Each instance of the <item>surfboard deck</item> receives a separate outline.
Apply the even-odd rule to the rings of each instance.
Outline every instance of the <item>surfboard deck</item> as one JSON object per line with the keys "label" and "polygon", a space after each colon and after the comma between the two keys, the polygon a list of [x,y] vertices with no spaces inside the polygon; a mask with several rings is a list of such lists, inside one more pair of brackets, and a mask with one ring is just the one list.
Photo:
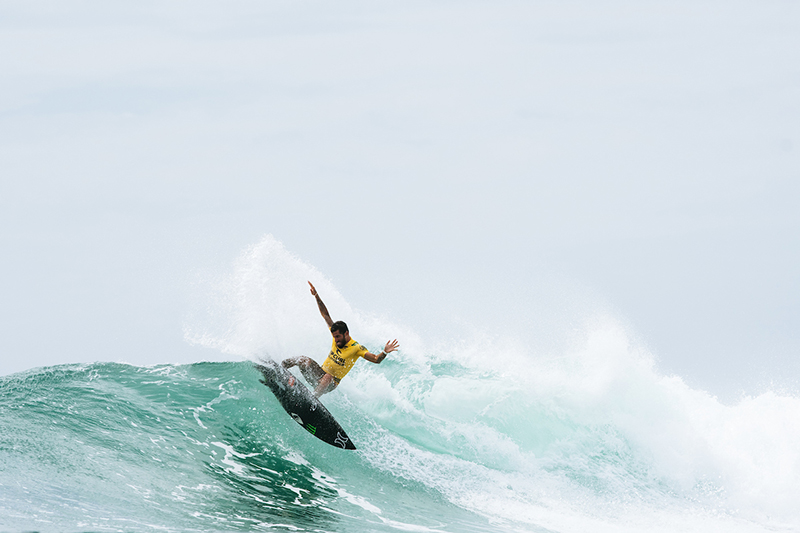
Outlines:
{"label": "surfboard deck", "polygon": [[310,433],[319,439],[333,446],[351,450],[357,449],[341,426],[313,393],[292,374],[278,363],[271,360],[265,360],[260,364],[255,365],[265,378],[260,381],[270,389],[286,412],[299,424]]}

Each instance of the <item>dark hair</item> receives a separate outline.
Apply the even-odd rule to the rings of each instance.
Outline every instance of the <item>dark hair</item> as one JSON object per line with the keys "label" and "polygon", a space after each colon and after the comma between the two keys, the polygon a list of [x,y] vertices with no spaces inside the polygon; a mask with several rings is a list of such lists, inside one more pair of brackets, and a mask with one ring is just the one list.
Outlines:
{"label": "dark hair", "polygon": [[348,332],[349,331],[347,326],[345,322],[341,321],[337,321],[332,324],[330,328],[331,333],[332,332],[338,332],[343,334]]}

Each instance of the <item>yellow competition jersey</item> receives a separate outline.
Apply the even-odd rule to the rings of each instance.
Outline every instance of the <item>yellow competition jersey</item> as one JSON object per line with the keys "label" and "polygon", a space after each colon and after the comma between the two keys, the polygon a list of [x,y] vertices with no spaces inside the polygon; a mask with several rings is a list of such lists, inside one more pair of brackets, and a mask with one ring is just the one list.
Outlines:
{"label": "yellow competition jersey", "polygon": [[351,369],[357,360],[369,351],[354,340],[349,341],[343,348],[339,348],[336,344],[334,339],[332,345],[332,349],[321,367],[325,372],[332,375],[337,381],[341,380]]}

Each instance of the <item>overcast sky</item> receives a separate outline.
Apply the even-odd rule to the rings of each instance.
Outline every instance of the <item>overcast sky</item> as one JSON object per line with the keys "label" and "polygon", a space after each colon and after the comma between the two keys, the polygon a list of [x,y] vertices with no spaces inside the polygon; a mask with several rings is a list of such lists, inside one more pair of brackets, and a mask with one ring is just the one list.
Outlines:
{"label": "overcast sky", "polygon": [[800,375],[800,4],[791,0],[713,1],[346,1],[129,2],[8,0],[0,9],[0,374],[38,366],[79,361],[187,362],[220,356],[187,343],[182,333],[204,273],[224,272],[244,249],[270,234],[329,278],[352,307],[411,326],[429,339],[479,328],[535,339],[596,313],[611,314],[657,357],[660,368],[723,397],[758,391],[772,382],[791,387]]}

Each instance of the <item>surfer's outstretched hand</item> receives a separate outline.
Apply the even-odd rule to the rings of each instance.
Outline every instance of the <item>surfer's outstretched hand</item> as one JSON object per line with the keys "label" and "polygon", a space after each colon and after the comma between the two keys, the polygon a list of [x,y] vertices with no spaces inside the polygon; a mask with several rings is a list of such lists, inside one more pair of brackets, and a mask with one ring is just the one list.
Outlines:
{"label": "surfer's outstretched hand", "polygon": [[308,283],[310,287],[311,294],[314,296],[317,296],[317,292],[313,284],[309,281],[308,282]]}
{"label": "surfer's outstretched hand", "polygon": [[390,341],[387,342],[383,351],[387,354],[397,350],[399,346],[397,339]]}

